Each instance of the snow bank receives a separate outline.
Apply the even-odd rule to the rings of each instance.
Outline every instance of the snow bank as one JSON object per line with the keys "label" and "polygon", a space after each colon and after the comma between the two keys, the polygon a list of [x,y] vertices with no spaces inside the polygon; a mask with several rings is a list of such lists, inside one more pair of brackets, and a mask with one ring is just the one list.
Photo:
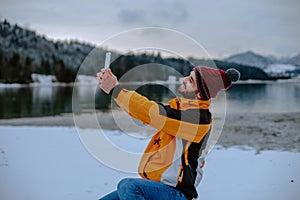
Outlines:
{"label": "snow bank", "polygon": [[270,64],[272,65],[268,65],[264,70],[265,72],[269,73],[273,74],[271,73],[278,74],[283,74],[289,71],[292,71],[296,69],[297,68],[293,65],[287,64]]}
{"label": "snow bank", "polygon": [[23,87],[23,84],[14,83],[12,84],[0,83],[0,88],[18,88]]}
{"label": "snow bank", "polygon": [[32,72],[31,77],[34,83],[38,83],[44,85],[49,85],[53,83],[53,82],[57,82],[56,77],[53,75],[46,75],[33,73]]}
{"label": "snow bank", "polygon": [[[86,150],[80,139],[74,127],[20,127],[0,126],[0,199],[6,200],[21,199],[27,199],[36,200],[41,199],[48,200],[59,199],[70,200],[97,199],[103,195],[115,189],[117,182],[124,177],[137,177],[137,174],[123,173],[110,168],[94,159]],[[269,151],[263,151],[258,154],[253,150],[242,150],[238,148],[225,149],[217,147],[208,156],[204,170],[204,178],[198,189],[201,200],[221,199],[240,200],[248,200],[252,199],[261,200],[269,199],[276,200],[286,199],[297,200],[300,195],[300,175],[299,171],[300,165],[300,153]],[[113,141],[117,140],[122,147],[131,151],[140,151],[146,140],[137,139],[117,131],[110,131],[106,130],[105,134]],[[85,130],[93,134],[98,134],[99,130]],[[109,153],[104,150],[103,153]]]}
{"label": "snow bank", "polygon": [[80,85],[97,85],[96,75],[94,76],[80,75],[79,74],[76,78],[77,83],[75,84]]}

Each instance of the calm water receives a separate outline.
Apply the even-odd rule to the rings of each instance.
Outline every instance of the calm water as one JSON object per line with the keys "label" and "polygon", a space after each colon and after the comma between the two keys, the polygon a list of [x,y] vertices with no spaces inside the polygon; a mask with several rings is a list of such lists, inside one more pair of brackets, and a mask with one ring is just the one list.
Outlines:
{"label": "calm water", "polygon": [[[29,117],[58,115],[64,113],[72,113],[72,101],[73,87],[69,86],[36,86],[34,87],[6,88],[0,88],[0,119],[8,118]],[[227,111],[232,112],[300,112],[300,82],[291,82],[281,83],[275,82],[273,83],[247,84],[237,84],[233,86],[226,92],[227,106]],[[111,107],[111,101],[110,96],[104,94],[91,84],[90,86],[82,86],[74,88],[80,98],[80,102],[81,108],[76,111],[81,112],[85,112],[94,107],[99,110],[108,111]],[[176,96],[169,90],[170,86],[154,85],[147,85],[137,88],[139,92],[158,102],[166,102],[169,99]],[[136,86],[126,86],[130,89],[138,87]],[[173,89],[178,86],[172,85]]]}

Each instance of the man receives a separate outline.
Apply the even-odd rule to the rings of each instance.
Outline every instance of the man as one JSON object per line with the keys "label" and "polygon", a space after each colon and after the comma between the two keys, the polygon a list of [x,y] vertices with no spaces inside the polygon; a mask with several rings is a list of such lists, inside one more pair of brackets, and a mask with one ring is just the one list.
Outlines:
{"label": "man", "polygon": [[211,98],[215,98],[220,91],[228,89],[232,83],[239,79],[240,73],[234,69],[230,69],[226,71],[201,66],[195,68],[191,71],[189,76],[183,78],[182,84],[179,88],[179,92],[182,93],[183,97],[170,100],[168,105],[162,105],[150,100],[134,91],[128,91],[120,86],[117,79],[109,69],[103,69],[97,74],[98,86],[105,92],[112,95],[119,106],[131,116],[157,129],[157,131],[152,138],[147,147],[142,157],[139,165],[138,172],[142,178],[126,178],[120,181],[115,191],[102,198],[104,200],[118,199],[122,200],[137,199],[152,199],[157,200],[162,199],[179,200],[196,198],[198,196],[196,188],[202,177],[202,169],[204,165],[204,154],[205,145],[212,127],[212,118],[209,108]]}

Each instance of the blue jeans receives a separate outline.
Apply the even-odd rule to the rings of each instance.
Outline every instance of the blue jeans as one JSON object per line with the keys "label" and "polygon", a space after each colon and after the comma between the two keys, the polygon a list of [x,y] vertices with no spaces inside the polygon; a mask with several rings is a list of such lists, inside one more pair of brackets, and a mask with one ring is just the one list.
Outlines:
{"label": "blue jeans", "polygon": [[154,181],[138,178],[125,178],[118,183],[117,190],[101,198],[100,200],[146,200],[144,199],[151,200],[186,200],[184,194],[180,191],[172,187],[166,185],[162,183]]}

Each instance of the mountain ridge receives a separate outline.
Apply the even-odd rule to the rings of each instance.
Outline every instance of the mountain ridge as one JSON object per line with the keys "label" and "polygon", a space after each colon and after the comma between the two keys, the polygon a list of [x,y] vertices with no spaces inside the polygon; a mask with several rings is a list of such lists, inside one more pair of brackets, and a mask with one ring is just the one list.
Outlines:
{"label": "mountain ridge", "polygon": [[300,67],[300,54],[290,57],[277,58],[273,56],[264,56],[259,54],[252,51],[246,51],[246,52],[233,55],[228,57],[223,60],[229,62],[230,62],[238,64],[251,65],[259,68],[270,74],[272,76],[294,76],[299,75]]}
{"label": "mountain ridge", "polygon": [[[0,82],[7,83],[28,83],[32,82],[31,74],[35,73],[49,75],[55,75],[58,82],[73,82],[80,66],[88,54],[96,47],[91,44],[84,42],[80,42],[76,40],[65,41],[48,39],[44,36],[37,33],[35,31],[26,29],[19,26],[17,24],[11,25],[7,20],[0,21]],[[112,52],[114,56],[119,58],[111,64],[111,68],[120,76],[133,67],[147,63],[157,63],[167,65],[175,69],[179,72],[185,75],[196,65],[209,65],[212,67],[217,67],[225,70],[233,66],[243,72],[241,78],[244,80],[249,79],[272,80],[280,78],[287,78],[292,74],[272,74],[269,76],[264,66],[278,62],[277,58],[266,57],[255,53],[251,51],[234,55],[222,60],[217,59],[211,60],[199,59],[191,58],[187,61],[179,58],[161,58],[159,54],[155,55],[144,54],[138,55],[121,55],[116,52]],[[288,59],[288,62],[296,63],[300,63],[300,54]],[[97,56],[104,57],[107,49],[97,48]],[[86,73],[92,75],[98,70],[99,66],[92,66]],[[122,70],[118,67],[122,64]],[[282,64],[283,60],[278,63]],[[162,78],[166,78],[164,75]]]}

